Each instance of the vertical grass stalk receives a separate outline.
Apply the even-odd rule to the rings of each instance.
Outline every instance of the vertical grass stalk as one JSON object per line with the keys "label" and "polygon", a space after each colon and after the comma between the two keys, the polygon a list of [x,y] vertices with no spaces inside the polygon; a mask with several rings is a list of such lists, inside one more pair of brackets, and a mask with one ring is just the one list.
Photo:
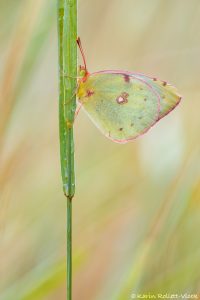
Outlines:
{"label": "vertical grass stalk", "polygon": [[60,143],[60,150],[61,170],[63,186],[63,191],[67,198],[67,300],[72,300],[72,201],[75,191],[75,182],[74,159],[74,149],[73,126],[76,104],[76,98],[75,94],[76,88],[77,64],[77,47],[76,43],[77,33],[77,0],[57,0],[58,32],[59,65],[59,121]]}

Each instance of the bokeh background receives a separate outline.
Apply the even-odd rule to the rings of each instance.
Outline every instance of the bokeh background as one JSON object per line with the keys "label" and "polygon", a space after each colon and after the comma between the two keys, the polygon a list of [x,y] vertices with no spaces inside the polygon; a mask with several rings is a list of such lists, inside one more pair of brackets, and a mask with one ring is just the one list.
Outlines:
{"label": "bokeh background", "polygon": [[[104,137],[81,110],[75,125],[76,167],[76,193],[73,210],[73,257],[74,300],[127,300],[134,293],[200,293],[200,234],[200,134],[200,30],[200,0],[124,0],[79,0],[79,31],[85,51],[89,70],[118,69],[132,70],[156,76],[175,85],[184,97],[179,107],[138,140],[124,145],[115,144]],[[56,0],[0,0],[0,85],[1,89],[0,108],[0,296],[2,300],[43,300],[65,299],[66,201],[62,192],[59,159],[58,126],[58,106]]]}

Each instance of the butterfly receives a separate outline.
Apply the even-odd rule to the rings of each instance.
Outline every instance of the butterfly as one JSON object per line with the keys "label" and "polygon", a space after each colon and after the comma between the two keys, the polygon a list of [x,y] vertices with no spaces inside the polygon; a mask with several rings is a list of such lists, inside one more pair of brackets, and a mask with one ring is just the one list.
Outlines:
{"label": "butterfly", "polygon": [[82,106],[94,123],[106,137],[117,143],[125,143],[135,139],[145,133],[161,119],[169,113],[179,104],[181,97],[177,92],[176,88],[164,81],[141,74],[118,70],[105,70],[92,73],[88,72],[85,58],[80,38],[77,38],[77,43],[83,58],[84,66],[80,66],[79,72],[79,76],[76,95],[81,108]]}

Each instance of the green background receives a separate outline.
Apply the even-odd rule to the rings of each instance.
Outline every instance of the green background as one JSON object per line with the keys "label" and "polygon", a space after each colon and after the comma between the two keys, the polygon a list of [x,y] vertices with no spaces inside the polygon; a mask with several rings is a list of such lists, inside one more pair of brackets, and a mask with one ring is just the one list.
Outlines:
{"label": "green background", "polygon": [[[199,133],[200,121],[199,115],[200,105],[200,32],[199,28],[200,10],[199,0],[124,0],[80,0],[79,5],[79,31],[90,72],[106,69],[117,69],[132,70],[161,78],[175,85],[184,98],[179,107],[138,140],[124,145],[115,144],[104,137],[93,125],[82,110],[75,122],[76,193],[73,210],[73,277],[74,283],[73,290],[74,300],[122,300],[131,299],[131,293],[198,293],[200,289],[200,238],[199,234],[200,218],[200,153]],[[62,190],[59,160],[58,127],[58,86],[56,8],[56,0],[0,0],[0,7],[0,155],[0,299],[5,300],[40,300],[65,299],[66,202]]]}

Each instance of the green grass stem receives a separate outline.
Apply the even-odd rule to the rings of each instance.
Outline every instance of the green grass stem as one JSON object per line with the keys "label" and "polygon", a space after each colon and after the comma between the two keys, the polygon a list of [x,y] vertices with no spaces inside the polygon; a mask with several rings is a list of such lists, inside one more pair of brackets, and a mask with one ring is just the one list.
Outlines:
{"label": "green grass stem", "polygon": [[[75,94],[76,86],[77,66],[77,47],[76,43],[77,33],[77,0],[58,0],[58,37],[59,59],[59,118],[60,140],[60,149],[61,169],[63,185],[63,191],[67,198],[67,300],[72,300],[72,201],[75,191],[75,182],[74,159],[74,149],[73,126],[76,104],[76,98]],[[66,73],[70,76],[65,76]]]}

